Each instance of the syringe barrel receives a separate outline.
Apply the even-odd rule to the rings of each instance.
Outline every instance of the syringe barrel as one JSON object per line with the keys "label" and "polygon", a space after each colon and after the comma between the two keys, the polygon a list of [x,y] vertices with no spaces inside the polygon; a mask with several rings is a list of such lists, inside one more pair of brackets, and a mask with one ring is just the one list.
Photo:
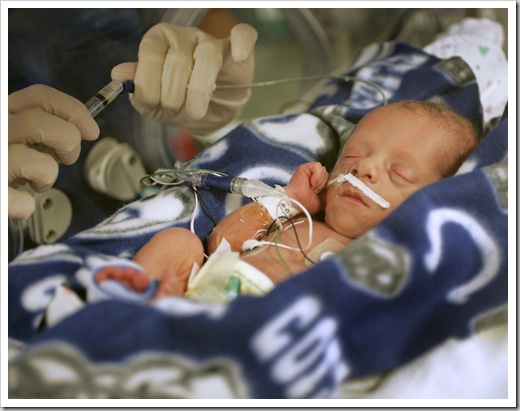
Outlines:
{"label": "syringe barrel", "polygon": [[120,94],[125,90],[125,86],[122,82],[114,80],[101,89],[98,93],[87,102],[85,104],[90,113],[93,118],[98,114]]}

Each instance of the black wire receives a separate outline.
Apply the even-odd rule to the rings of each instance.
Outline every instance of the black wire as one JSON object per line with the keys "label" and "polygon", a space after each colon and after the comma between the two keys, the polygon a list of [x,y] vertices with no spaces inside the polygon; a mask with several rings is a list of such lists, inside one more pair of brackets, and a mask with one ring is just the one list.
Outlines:
{"label": "black wire", "polygon": [[[286,219],[290,224],[294,232],[298,247],[304,258],[312,264],[315,266],[316,262],[310,258],[304,250],[302,246],[297,232],[293,219],[298,216],[293,216],[295,217],[286,218]],[[273,227],[277,226],[277,224],[278,220],[273,220],[273,221],[269,226],[264,237],[267,237],[271,232],[273,228]]]}
{"label": "black wire", "polygon": [[275,219],[269,226],[267,229],[266,233],[264,237],[266,237],[270,234],[272,229],[273,229],[273,227],[277,226],[277,224],[278,220]]}
{"label": "black wire", "polygon": [[[298,247],[304,258],[314,265],[316,262],[314,261],[307,255],[302,246],[297,232],[296,227],[293,220],[296,216],[286,219],[291,225],[293,229],[298,246]],[[272,229],[276,224],[278,220],[274,220],[270,225],[267,230],[266,236],[268,236],[270,233]]]}
{"label": "black wire", "polygon": [[291,225],[291,226],[293,229],[298,246],[301,252],[305,259],[309,261],[313,265],[317,263],[311,259],[305,252],[300,242],[300,240],[297,232],[296,227],[293,221],[293,219],[292,217],[287,219]]}
{"label": "black wire", "polygon": [[211,212],[211,211],[207,204],[204,200],[200,193],[199,194],[198,190],[194,190],[195,193],[200,201],[201,205],[205,212],[209,217],[212,221],[215,227],[217,225],[217,221],[216,220]]}

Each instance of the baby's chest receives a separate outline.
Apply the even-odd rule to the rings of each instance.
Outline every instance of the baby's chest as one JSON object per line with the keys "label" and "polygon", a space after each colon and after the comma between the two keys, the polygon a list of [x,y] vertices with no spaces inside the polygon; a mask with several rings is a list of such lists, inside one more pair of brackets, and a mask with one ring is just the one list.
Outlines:
{"label": "baby's chest", "polygon": [[290,270],[294,273],[300,272],[345,247],[348,240],[322,223],[315,221],[310,231],[307,221],[297,220],[294,225],[288,223],[279,231],[271,233],[259,241],[263,244],[251,251],[242,254],[244,259],[267,274],[275,282],[284,276]]}

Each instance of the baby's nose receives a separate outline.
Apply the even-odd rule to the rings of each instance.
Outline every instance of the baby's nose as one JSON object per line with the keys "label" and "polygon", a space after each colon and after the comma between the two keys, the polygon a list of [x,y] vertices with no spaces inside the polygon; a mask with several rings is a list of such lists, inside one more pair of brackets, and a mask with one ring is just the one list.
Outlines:
{"label": "baby's nose", "polygon": [[365,180],[372,182],[378,181],[377,180],[378,175],[377,170],[374,163],[368,160],[359,161],[351,168],[350,173],[360,179]]}
{"label": "baby's nose", "polygon": [[383,208],[390,208],[390,203],[374,191],[360,179],[352,174],[351,172],[344,174],[340,175],[333,180],[329,182],[329,186],[336,183],[343,184],[345,181],[357,188],[366,196],[379,205]]}

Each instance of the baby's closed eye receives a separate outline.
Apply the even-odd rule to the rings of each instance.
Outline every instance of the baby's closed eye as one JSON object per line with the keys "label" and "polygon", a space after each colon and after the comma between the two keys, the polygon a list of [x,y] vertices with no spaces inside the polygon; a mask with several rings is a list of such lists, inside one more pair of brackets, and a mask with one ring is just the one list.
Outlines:
{"label": "baby's closed eye", "polygon": [[389,173],[392,180],[399,184],[414,184],[414,179],[412,171],[407,168],[397,165],[392,165],[390,169]]}

